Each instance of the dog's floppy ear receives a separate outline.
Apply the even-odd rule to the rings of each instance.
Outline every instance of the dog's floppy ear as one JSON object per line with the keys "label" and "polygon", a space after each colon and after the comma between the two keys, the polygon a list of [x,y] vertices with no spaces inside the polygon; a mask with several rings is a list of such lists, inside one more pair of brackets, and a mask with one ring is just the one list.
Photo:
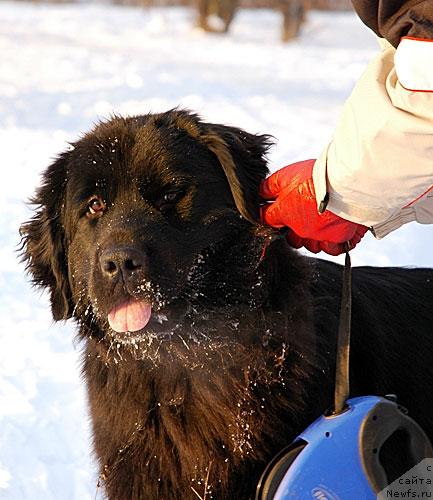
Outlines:
{"label": "dog's floppy ear", "polygon": [[50,293],[52,313],[55,320],[69,319],[72,314],[72,294],[69,286],[65,245],[65,235],[62,214],[64,203],[67,169],[68,152],[61,155],[46,171],[43,177],[43,183],[30,202],[37,207],[33,218],[21,226],[20,231],[22,238],[22,260],[26,262],[26,270],[31,274],[33,283],[42,288],[48,288]]}
{"label": "dog's floppy ear", "polygon": [[238,128],[221,125],[207,125],[201,135],[201,139],[218,159],[227,178],[237,208],[243,217],[253,223],[257,223],[259,219],[259,186],[268,173],[266,154],[272,144],[271,135],[256,135],[248,133]]}
{"label": "dog's floppy ear", "polygon": [[199,116],[186,110],[175,109],[169,112],[170,118],[174,120],[175,125],[183,130],[206,146],[216,157],[221,165],[229,184],[236,207],[244,218],[255,224],[259,222],[259,186],[268,173],[266,154],[272,144],[271,136],[250,134],[239,128],[217,124],[212,124],[202,121]]}

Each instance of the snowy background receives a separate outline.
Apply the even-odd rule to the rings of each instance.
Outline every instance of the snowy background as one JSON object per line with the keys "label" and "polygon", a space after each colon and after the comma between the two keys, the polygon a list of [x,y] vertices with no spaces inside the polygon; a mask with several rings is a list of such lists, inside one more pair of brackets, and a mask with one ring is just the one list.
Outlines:
{"label": "snowy background", "polygon": [[[368,61],[377,50],[376,39],[352,13],[311,13],[299,39],[289,44],[280,43],[281,15],[271,11],[240,11],[228,36],[205,34],[193,28],[194,12],[183,8],[146,9],[97,5],[52,5],[2,2],[0,6],[0,140],[1,149],[0,216],[0,469],[0,498],[10,500],[89,500],[96,497],[96,476],[89,446],[90,440],[85,395],[79,375],[80,346],[74,343],[73,324],[52,324],[47,297],[32,290],[17,259],[18,226],[31,215],[25,202],[33,192],[43,170],[57,154],[98,120],[113,113],[133,114],[163,111],[179,105],[198,111],[205,119],[240,126],[251,132],[273,134],[278,141],[270,156],[272,170],[293,161],[317,156],[330,137],[342,104]],[[379,242],[368,235],[353,253],[354,264],[389,265],[432,265],[433,234],[430,227],[411,224]]]}

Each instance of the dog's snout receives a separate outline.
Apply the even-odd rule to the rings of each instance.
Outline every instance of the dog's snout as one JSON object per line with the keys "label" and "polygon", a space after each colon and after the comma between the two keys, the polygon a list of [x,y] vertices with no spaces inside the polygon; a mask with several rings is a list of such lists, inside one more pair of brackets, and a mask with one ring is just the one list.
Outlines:
{"label": "dog's snout", "polygon": [[103,275],[111,279],[118,279],[120,276],[126,279],[139,270],[144,271],[147,266],[147,256],[145,252],[140,250],[128,247],[117,247],[104,250],[100,256],[100,265]]}

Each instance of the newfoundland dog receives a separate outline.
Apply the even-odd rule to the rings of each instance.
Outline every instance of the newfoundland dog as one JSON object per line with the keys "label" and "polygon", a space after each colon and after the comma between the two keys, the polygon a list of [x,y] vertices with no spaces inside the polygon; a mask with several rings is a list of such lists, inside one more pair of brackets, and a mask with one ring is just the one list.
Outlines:
{"label": "newfoundland dog", "polygon": [[[101,123],[75,143],[47,168],[34,198],[35,216],[22,226],[23,257],[35,285],[49,290],[54,320],[75,319],[83,345],[83,373],[87,386],[94,446],[105,494],[112,500],[246,499],[253,497],[257,482],[268,461],[332,403],[335,351],[341,287],[342,267],[329,262],[306,258],[290,248],[277,232],[260,224],[258,187],[267,174],[266,153],[271,143],[269,136],[254,135],[233,127],[207,123],[188,111],[172,110],[165,113],[114,119]],[[393,393],[432,438],[433,434],[433,270],[361,267],[353,270],[352,395]]]}

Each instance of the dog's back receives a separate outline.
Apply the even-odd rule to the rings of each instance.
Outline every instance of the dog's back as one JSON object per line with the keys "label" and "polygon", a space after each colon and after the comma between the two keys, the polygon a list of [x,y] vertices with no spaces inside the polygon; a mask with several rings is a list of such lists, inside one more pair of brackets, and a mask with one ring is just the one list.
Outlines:
{"label": "dog's back", "polygon": [[[410,414],[433,439],[433,395],[431,389],[433,381],[433,269],[393,268],[355,267],[352,271],[352,323],[350,368],[352,396],[372,394],[383,395],[396,393],[399,403],[407,408]],[[328,261],[317,260],[315,264],[316,271],[312,289],[315,300],[315,322],[318,339],[324,341],[325,346],[322,354],[328,365],[328,371],[333,377],[342,282],[342,267]]]}

